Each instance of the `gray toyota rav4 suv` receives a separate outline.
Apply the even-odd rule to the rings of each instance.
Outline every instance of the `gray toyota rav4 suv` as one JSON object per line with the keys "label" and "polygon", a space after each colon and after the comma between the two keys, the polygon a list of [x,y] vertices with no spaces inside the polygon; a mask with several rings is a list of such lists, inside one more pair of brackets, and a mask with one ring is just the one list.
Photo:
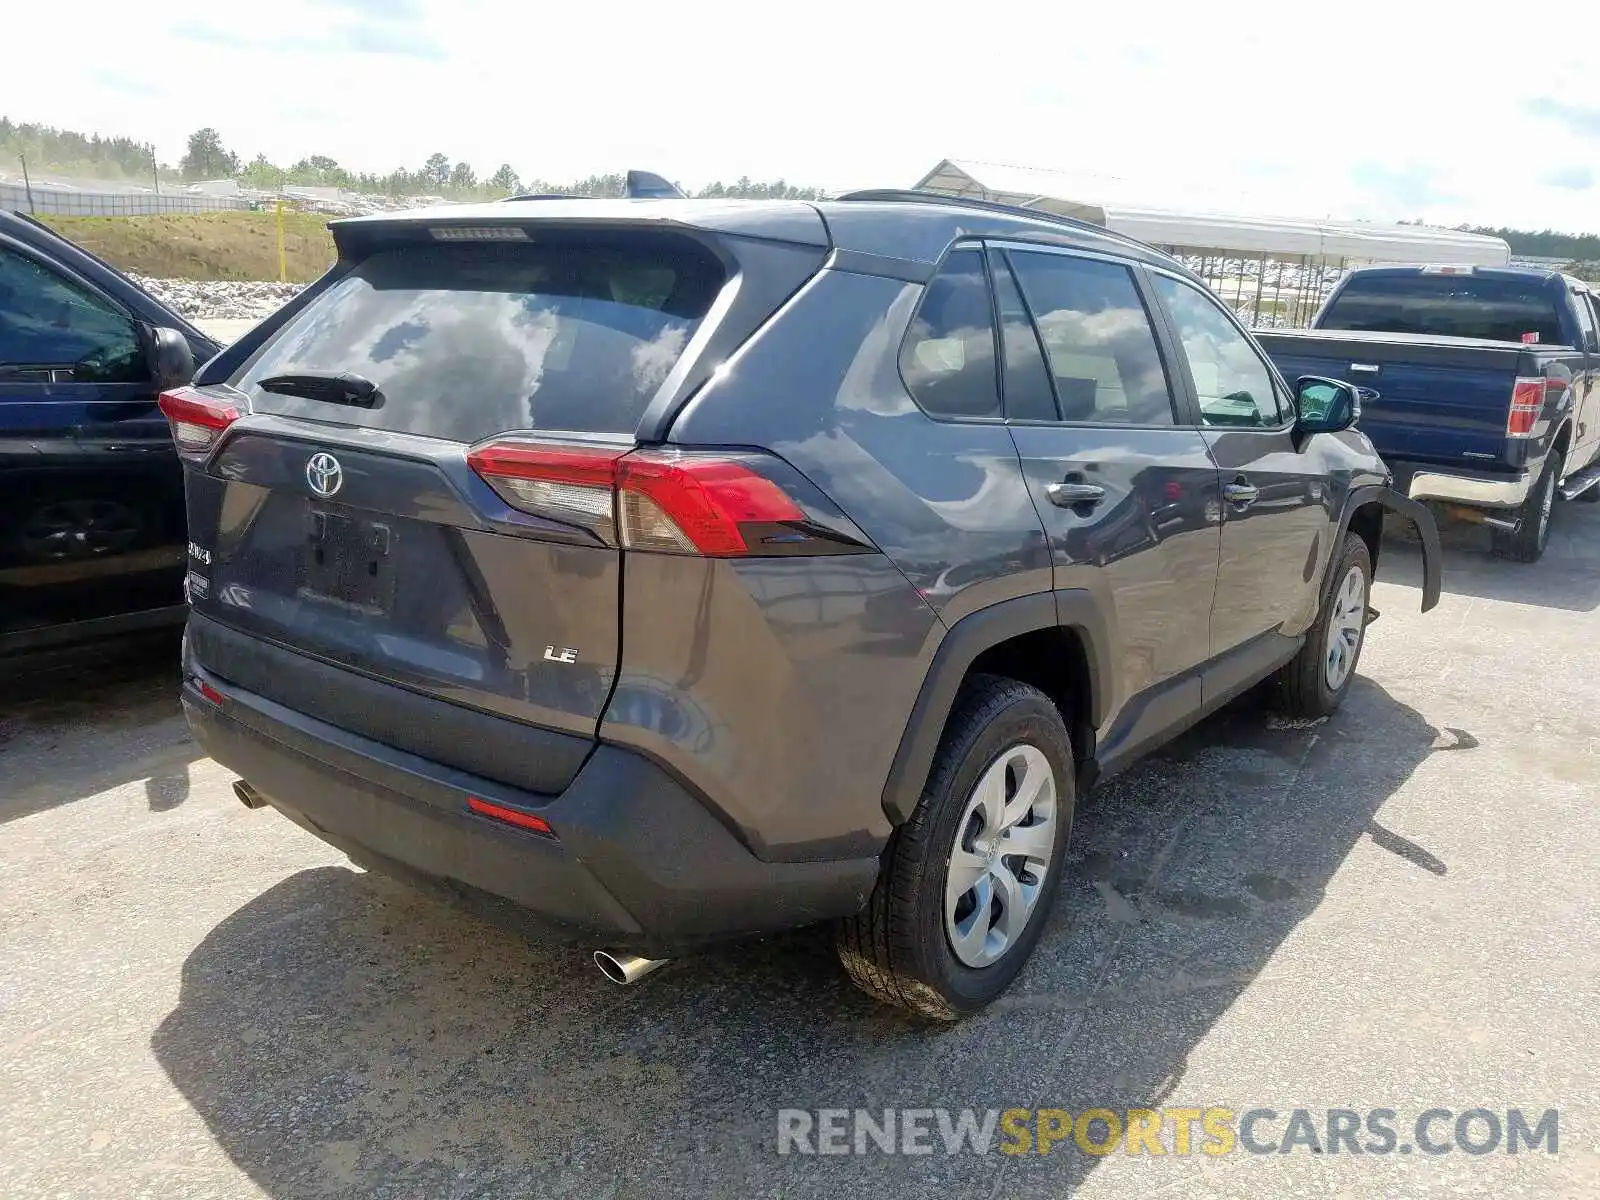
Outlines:
{"label": "gray toyota rav4 suv", "polygon": [[162,403],[186,467],[190,554],[183,701],[199,743],[238,775],[241,800],[270,805],[367,866],[524,907],[580,932],[611,976],[630,981],[662,958],[720,939],[831,920],[846,972],[875,998],[945,1020],[982,1007],[1012,980],[1037,942],[1059,885],[1075,801],[1099,780],[1264,679],[1297,714],[1331,714],[1348,690],[1360,654],[1386,511],[1415,523],[1424,544],[1424,609],[1439,595],[1438,539],[1427,513],[1387,488],[1389,474],[1359,430],[1356,389],[1316,378],[1288,386],[1227,309],[1173,258],[1093,226],[995,206],[880,191],[819,203],[552,199],[336,221],[337,265]]}

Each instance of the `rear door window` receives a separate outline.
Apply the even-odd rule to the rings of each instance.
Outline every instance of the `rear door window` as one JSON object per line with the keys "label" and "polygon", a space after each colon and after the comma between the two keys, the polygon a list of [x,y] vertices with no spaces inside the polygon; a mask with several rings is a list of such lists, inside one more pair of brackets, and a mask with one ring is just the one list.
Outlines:
{"label": "rear door window", "polygon": [[1050,253],[1012,250],[1007,252],[1043,343],[1062,421],[1107,424],[1174,425],[1172,398],[1151,323],[1129,269],[1122,264]]}
{"label": "rear door window", "polygon": [[1007,419],[1054,421],[1058,418],[1052,385],[1040,343],[1008,264],[1002,254],[995,254],[990,260],[1000,321],[1003,356],[1004,402]]}
{"label": "rear door window", "polygon": [[[704,319],[726,276],[711,252],[685,236],[652,234],[606,236],[544,235],[536,243],[445,243],[398,246],[375,251],[280,331],[233,382],[250,394],[254,410],[469,442],[512,430],[630,433]],[[382,400],[369,410],[263,390],[258,384],[272,376],[308,372],[351,372],[376,384]]]}

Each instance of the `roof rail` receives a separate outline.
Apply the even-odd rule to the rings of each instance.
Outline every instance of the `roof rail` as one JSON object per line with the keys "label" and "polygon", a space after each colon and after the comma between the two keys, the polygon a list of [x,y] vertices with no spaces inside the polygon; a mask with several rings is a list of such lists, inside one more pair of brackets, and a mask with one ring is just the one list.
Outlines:
{"label": "roof rail", "polygon": [[1094,223],[1043,210],[999,202],[915,189],[858,189],[829,199],[840,201],[872,201],[930,203],[969,207],[1010,216],[1020,216],[1089,232],[1129,245],[1156,252],[1170,258],[1166,253],[1136,238]]}

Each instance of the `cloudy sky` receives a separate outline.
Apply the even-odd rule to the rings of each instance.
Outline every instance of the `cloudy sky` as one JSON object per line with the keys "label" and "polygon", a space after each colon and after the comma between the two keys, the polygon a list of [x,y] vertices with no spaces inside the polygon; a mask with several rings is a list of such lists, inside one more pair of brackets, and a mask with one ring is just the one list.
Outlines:
{"label": "cloudy sky", "polygon": [[[7,13],[0,114],[154,142],[163,160],[176,162],[191,129],[210,124],[246,160],[259,152],[280,163],[321,152],[356,170],[416,166],[437,149],[487,175],[506,160],[523,176],[560,181],[637,165],[693,185],[745,175],[830,187],[910,185],[944,156],[1021,164],[1113,177],[1150,204],[1272,214],[1479,222],[1600,232],[1600,2],[1558,0],[1484,10],[1410,0],[1246,3],[1083,3],[808,0],[803,4],[535,0],[166,0],[149,7],[120,0],[74,0]],[[50,52],[27,54],[30,34]]]}

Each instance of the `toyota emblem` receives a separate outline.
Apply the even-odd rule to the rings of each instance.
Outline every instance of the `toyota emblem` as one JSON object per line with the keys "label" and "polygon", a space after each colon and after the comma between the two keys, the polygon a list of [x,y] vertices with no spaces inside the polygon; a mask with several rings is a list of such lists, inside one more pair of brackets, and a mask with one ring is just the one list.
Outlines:
{"label": "toyota emblem", "polygon": [[342,468],[337,459],[327,452],[318,452],[310,457],[305,468],[305,475],[308,485],[315,495],[325,498],[332,497],[340,490],[343,480]]}

